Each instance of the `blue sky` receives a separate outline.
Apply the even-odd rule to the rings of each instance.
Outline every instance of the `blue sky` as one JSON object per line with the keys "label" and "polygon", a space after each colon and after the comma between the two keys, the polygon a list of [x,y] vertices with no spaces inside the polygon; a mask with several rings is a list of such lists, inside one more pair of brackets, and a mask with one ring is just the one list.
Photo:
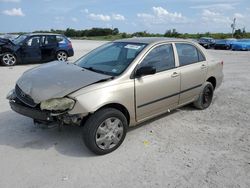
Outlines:
{"label": "blue sky", "polygon": [[191,33],[204,32],[231,32],[230,25],[235,16],[237,19],[237,28],[241,28],[245,27],[247,31],[250,31],[250,0],[122,0],[58,0],[0,0],[0,32],[28,32],[36,30],[63,29],[69,28],[80,29],[86,29],[94,27],[118,27],[121,32],[127,32],[131,33],[137,31],[145,31],[156,33],[165,33],[166,30],[175,28],[180,32],[187,32]]}

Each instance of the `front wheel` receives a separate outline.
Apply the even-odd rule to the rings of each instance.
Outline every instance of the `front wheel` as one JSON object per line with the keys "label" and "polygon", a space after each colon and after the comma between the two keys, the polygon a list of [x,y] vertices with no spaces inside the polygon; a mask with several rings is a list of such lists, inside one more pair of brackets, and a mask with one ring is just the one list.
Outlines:
{"label": "front wheel", "polygon": [[123,113],[118,110],[111,108],[106,108],[100,110],[96,112],[91,116],[89,118],[86,122],[83,128],[83,139],[87,148],[91,150],[94,153],[100,155],[106,154],[111,152],[117,149],[122,143],[126,135],[128,125],[127,120]]}
{"label": "front wheel", "polygon": [[200,94],[198,99],[194,102],[194,106],[197,108],[202,110],[208,108],[210,105],[212,101],[214,89],[213,85],[209,82],[205,82],[203,86],[203,88]]}
{"label": "front wheel", "polygon": [[17,60],[14,54],[13,54],[9,52],[5,53],[4,53],[1,59],[2,64],[6,66],[12,66],[16,65],[17,61]]}
{"label": "front wheel", "polygon": [[63,51],[58,51],[56,55],[57,60],[60,61],[67,61],[68,57],[67,53]]}

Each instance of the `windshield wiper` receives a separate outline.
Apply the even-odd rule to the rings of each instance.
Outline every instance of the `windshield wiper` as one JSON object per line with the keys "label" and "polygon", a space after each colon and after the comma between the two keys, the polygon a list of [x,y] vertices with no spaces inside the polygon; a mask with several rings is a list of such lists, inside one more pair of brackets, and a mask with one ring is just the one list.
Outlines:
{"label": "windshield wiper", "polygon": [[95,69],[92,67],[81,67],[83,68],[94,72],[103,74],[107,75],[111,75],[107,72],[103,71],[96,69]]}

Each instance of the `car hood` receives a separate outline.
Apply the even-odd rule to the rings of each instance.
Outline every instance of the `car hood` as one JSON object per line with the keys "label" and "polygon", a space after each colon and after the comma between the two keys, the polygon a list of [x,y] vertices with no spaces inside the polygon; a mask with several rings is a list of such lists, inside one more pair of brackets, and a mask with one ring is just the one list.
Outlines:
{"label": "car hood", "polygon": [[20,89],[26,94],[30,96],[37,104],[43,101],[54,98],[60,98],[65,96],[77,90],[97,82],[103,81],[112,77],[110,76],[101,74],[90,71],[70,63],[56,61],[54,62],[45,64],[29,70],[27,71],[18,79],[17,84]]}
{"label": "car hood", "polygon": [[14,44],[8,39],[0,38],[0,46],[2,46],[6,44],[10,44],[8,43]]}

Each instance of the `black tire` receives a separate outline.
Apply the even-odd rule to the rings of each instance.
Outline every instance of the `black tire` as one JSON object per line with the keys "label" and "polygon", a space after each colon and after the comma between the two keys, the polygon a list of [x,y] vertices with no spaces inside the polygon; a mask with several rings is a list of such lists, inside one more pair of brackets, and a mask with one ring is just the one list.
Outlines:
{"label": "black tire", "polygon": [[56,54],[56,59],[59,61],[67,61],[68,57],[68,54],[64,51],[58,51]]}
{"label": "black tire", "polygon": [[[128,123],[126,118],[122,112],[113,108],[105,108],[99,110],[89,117],[87,121],[85,123],[83,129],[83,140],[85,143],[86,147],[94,153],[98,155],[103,155],[111,152],[117,149],[122,143],[126,135],[127,130],[128,126]],[[103,133],[102,137],[99,133],[98,134],[99,129],[103,129],[104,126],[106,131],[106,121],[111,120],[112,122],[112,118],[120,120],[119,125],[119,129],[123,128],[123,132],[116,136],[117,139],[119,135],[119,141],[115,144],[113,141],[111,136],[106,136],[111,133],[113,135],[118,134],[117,132],[115,133],[111,131],[113,130],[109,130],[108,129],[109,133]],[[109,148],[100,148],[103,147],[101,146],[106,147],[106,141],[112,142],[109,145],[113,144],[113,147]],[[102,139],[104,138],[103,143],[99,142],[99,145],[97,144],[98,140],[96,139]]]}
{"label": "black tire", "polygon": [[1,64],[5,66],[13,66],[17,64],[17,60],[16,56],[12,53],[11,52],[8,52],[4,53],[1,57]]}
{"label": "black tire", "polygon": [[214,88],[212,84],[210,82],[206,82],[203,84],[203,88],[200,94],[198,99],[194,102],[194,106],[197,108],[202,110],[208,108],[210,105],[212,101],[213,97]]}

